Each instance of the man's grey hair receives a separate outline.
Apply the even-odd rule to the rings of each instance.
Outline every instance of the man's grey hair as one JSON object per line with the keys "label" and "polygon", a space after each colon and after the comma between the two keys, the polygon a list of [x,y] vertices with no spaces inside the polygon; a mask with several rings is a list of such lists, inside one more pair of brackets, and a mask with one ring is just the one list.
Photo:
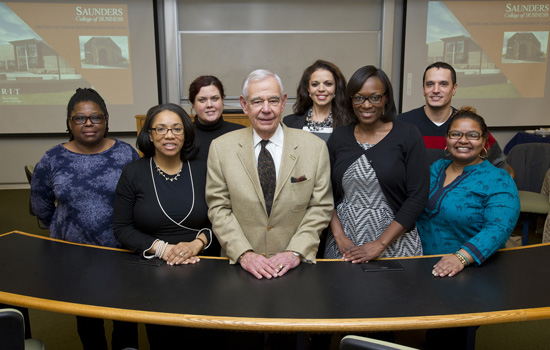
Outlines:
{"label": "man's grey hair", "polygon": [[248,86],[251,81],[260,81],[265,79],[269,77],[272,77],[276,79],[280,88],[281,99],[284,95],[284,88],[280,77],[276,74],[268,70],[262,69],[257,69],[250,73],[243,83],[243,89],[242,94],[245,100],[248,101]]}

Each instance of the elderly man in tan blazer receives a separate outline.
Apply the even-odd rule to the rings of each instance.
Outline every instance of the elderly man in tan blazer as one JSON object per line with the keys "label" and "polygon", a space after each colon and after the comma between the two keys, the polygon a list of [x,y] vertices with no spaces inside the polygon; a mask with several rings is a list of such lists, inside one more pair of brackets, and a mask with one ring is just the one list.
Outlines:
{"label": "elderly man in tan blazer", "polygon": [[[249,74],[243,85],[243,94],[240,98],[240,104],[249,117],[252,126],[223,135],[212,142],[209,153],[206,192],[206,198],[209,209],[208,214],[223,251],[229,258],[232,264],[239,262],[242,267],[259,279],[281,276],[302,262],[314,263],[322,230],[327,227],[333,208],[328,151],[323,140],[305,131],[287,128],[280,122],[287,97],[279,77],[275,74],[265,70],[257,70]],[[271,196],[264,197],[264,176],[259,174],[258,163],[264,164],[261,157],[265,150],[272,159],[271,165],[273,176]]]}

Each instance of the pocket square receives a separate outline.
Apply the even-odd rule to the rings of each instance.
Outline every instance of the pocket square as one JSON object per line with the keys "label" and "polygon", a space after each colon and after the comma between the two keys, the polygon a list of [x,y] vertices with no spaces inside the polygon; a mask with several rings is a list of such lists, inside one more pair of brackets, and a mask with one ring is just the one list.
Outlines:
{"label": "pocket square", "polygon": [[291,183],[299,183],[307,180],[306,176],[304,175],[301,176],[297,178],[293,177],[291,177]]}

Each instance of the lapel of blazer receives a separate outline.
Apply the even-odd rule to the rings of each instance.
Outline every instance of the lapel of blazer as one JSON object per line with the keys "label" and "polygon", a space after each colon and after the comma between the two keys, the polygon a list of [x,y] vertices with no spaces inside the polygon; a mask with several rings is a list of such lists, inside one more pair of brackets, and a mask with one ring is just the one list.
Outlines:
{"label": "lapel of blazer", "polygon": [[265,209],[265,201],[258,174],[253,146],[252,127],[249,127],[250,131],[244,138],[238,141],[240,148],[237,153],[243,167],[253,186],[260,201]]}
{"label": "lapel of blazer", "polygon": [[296,139],[292,137],[292,132],[289,132],[289,128],[283,125],[284,133],[284,142],[279,173],[275,192],[274,199],[276,199],[282,190],[290,181],[290,177],[295,166],[298,160],[297,150],[298,146],[298,143]]}

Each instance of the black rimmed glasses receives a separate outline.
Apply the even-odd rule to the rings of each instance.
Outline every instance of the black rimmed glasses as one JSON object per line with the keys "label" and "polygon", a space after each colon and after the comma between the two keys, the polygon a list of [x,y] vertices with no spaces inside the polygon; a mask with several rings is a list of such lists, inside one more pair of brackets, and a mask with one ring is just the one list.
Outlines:
{"label": "black rimmed glasses", "polygon": [[355,95],[351,97],[353,105],[360,105],[364,103],[368,99],[369,103],[374,105],[380,103],[385,93],[383,94],[373,94],[367,97],[360,95]]}
{"label": "black rimmed glasses", "polygon": [[467,140],[479,140],[482,136],[482,134],[478,132],[474,131],[470,131],[465,133],[458,131],[449,131],[447,135],[450,139],[457,140],[461,139],[464,135],[465,136]]}
{"label": "black rimmed glasses", "polygon": [[163,126],[158,126],[160,127],[152,128],[149,130],[153,130],[159,135],[164,135],[171,131],[173,135],[182,135],[184,132],[184,128],[181,126],[177,126],[172,128],[168,128]]}
{"label": "black rimmed glasses", "polygon": [[92,124],[101,124],[105,120],[105,116],[103,115],[92,115],[90,116],[79,115],[75,116],[71,116],[70,118],[72,122],[76,125],[85,125],[88,119],[90,120]]}

